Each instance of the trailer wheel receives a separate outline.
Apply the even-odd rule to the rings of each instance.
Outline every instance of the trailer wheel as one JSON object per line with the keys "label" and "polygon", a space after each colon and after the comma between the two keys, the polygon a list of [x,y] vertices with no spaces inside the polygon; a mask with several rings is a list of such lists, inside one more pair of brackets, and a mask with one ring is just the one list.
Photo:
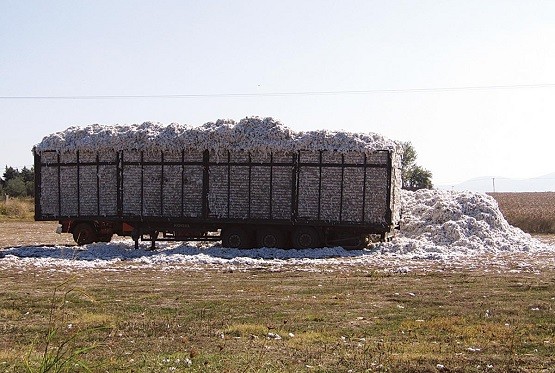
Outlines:
{"label": "trailer wheel", "polygon": [[286,240],[285,233],[279,229],[269,228],[263,228],[257,232],[257,247],[278,248],[285,248],[286,244]]}
{"label": "trailer wheel", "polygon": [[329,234],[326,240],[326,246],[340,246],[347,250],[356,250],[366,248],[370,242],[368,234],[359,234],[347,232],[336,231]]}
{"label": "trailer wheel", "polygon": [[106,235],[99,235],[97,239],[97,242],[105,242],[107,243],[111,241],[113,235],[112,234],[108,234]]}
{"label": "trailer wheel", "polygon": [[78,245],[83,245],[92,243],[97,241],[97,235],[95,230],[93,226],[89,223],[81,223],[74,227],[72,232],[74,240]]}
{"label": "trailer wheel", "polygon": [[299,248],[303,249],[310,248],[320,247],[320,240],[317,232],[314,228],[308,227],[298,227],[293,231],[292,236],[292,243],[294,248]]}
{"label": "trailer wheel", "polygon": [[252,248],[252,242],[250,234],[244,229],[240,227],[230,227],[222,229],[222,246],[229,248]]}
{"label": "trailer wheel", "polygon": [[358,250],[363,249],[367,247],[370,241],[368,235],[362,235],[355,237],[350,240],[345,241],[342,245],[344,249],[349,250]]}

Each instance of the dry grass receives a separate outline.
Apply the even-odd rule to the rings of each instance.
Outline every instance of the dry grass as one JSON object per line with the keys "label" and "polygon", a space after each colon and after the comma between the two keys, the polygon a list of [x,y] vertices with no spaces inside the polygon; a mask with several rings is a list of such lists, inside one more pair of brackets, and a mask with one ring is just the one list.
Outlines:
{"label": "dry grass", "polygon": [[[416,271],[405,274],[384,274],[375,268],[358,268],[348,272],[327,272],[200,271],[151,269],[126,269],[116,266],[110,270],[81,270],[71,273],[64,269],[3,269],[0,293],[0,372],[42,371],[45,359],[62,352],[70,358],[60,371],[111,371],[156,372],[295,372],[299,371],[336,372],[436,372],[441,365],[452,372],[555,372],[555,268],[539,273],[482,270]],[[30,244],[72,243],[70,235],[54,235],[55,222],[29,222],[32,216],[32,201],[10,200],[0,208],[4,212],[0,224],[0,247]],[[555,232],[555,193],[495,193],[495,197],[509,222],[529,232]]]}
{"label": "dry grass", "polygon": [[[59,271],[36,269],[3,271],[3,285],[0,291],[0,322],[3,337],[0,341],[0,370],[22,371],[26,360],[32,368],[39,365],[49,327],[49,315],[52,304],[56,305],[54,322],[58,335],[49,342],[52,351],[69,339],[74,350],[86,349],[69,371],[80,371],[79,364],[86,365],[93,371],[167,372],[172,371],[211,372],[286,372],[309,371],[327,372],[366,371],[395,372],[435,372],[439,363],[452,372],[500,372],[555,371],[555,271],[543,273],[419,272],[404,274],[379,274],[376,270],[328,273],[317,273],[241,271],[200,271],[149,269],[124,270],[115,266],[111,271],[91,270],[70,274]],[[62,284],[58,294],[66,294],[52,303],[53,289]]]}
{"label": "dry grass", "polygon": [[[73,270],[67,268],[3,268],[0,294],[0,372],[41,371],[45,357],[55,356],[56,352],[79,353],[64,366],[71,372],[85,371],[84,365],[94,372],[345,372],[436,372],[441,365],[453,372],[555,372],[555,268],[547,267],[540,272],[523,271],[516,259],[513,267],[498,270],[487,266],[475,270],[438,269],[432,261],[428,268],[407,273],[383,273],[380,268],[354,267],[348,271],[322,267],[322,272],[268,272],[257,269],[243,271],[125,268],[129,263],[114,264],[111,269]],[[16,222],[9,220],[0,223],[0,247],[35,243],[52,244],[71,235],[54,235],[55,222]]]}
{"label": "dry grass", "polygon": [[0,221],[11,220],[16,220],[20,221],[22,220],[29,221],[33,219],[34,213],[34,199],[30,198],[9,198],[8,200],[0,199]]}
{"label": "dry grass", "polygon": [[529,233],[555,233],[555,192],[532,192],[528,193],[488,193],[496,199],[503,214],[509,223],[520,228]]}
{"label": "dry grass", "polygon": [[7,247],[30,245],[75,245],[71,234],[56,234],[55,232],[58,222],[47,222],[21,221],[12,219],[0,220],[0,249]]}

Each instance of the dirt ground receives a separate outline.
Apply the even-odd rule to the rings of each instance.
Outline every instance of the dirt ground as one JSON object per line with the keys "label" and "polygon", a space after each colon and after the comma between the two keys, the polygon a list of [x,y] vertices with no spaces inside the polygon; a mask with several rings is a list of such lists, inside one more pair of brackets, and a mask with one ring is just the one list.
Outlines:
{"label": "dirt ground", "polygon": [[10,247],[30,245],[75,245],[71,234],[59,234],[55,233],[58,223],[54,222],[16,221],[0,221],[0,249]]}

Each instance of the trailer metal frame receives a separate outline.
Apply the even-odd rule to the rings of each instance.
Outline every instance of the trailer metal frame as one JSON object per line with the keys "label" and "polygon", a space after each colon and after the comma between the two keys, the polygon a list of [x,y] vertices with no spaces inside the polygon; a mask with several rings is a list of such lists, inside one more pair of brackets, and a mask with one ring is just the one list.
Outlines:
{"label": "trailer metal frame", "polygon": [[[268,162],[253,162],[250,152],[247,161],[232,161],[231,152],[227,151],[227,156],[212,160],[208,149],[203,152],[202,161],[185,161],[185,150],[181,151],[180,161],[166,159],[162,150],[159,161],[146,161],[142,150],[138,161],[129,161],[124,158],[124,151],[117,151],[115,161],[101,161],[97,152],[95,161],[83,161],[76,150],[76,162],[62,162],[58,152],[55,162],[45,162],[39,153],[34,150],[35,186],[35,221],[59,220],[68,232],[80,222],[110,222],[114,227],[114,233],[126,235],[130,234],[125,225],[138,229],[140,238],[149,241],[176,240],[176,236],[170,233],[191,228],[209,231],[222,229],[239,224],[263,227],[287,227],[291,229],[297,226],[306,226],[318,228],[323,232],[327,229],[342,229],[358,233],[378,234],[385,238],[395,227],[392,221],[392,152],[388,150],[377,150],[387,153],[387,163],[370,163],[365,154],[363,164],[346,162],[343,154],[340,163],[323,162],[325,151],[319,150],[318,161],[305,162],[301,160],[301,151],[291,152],[291,162],[276,162],[271,152]],[[116,170],[115,187],[117,191],[115,215],[100,216],[100,203],[102,195],[100,181],[98,176],[96,182],[96,215],[83,214],[80,208],[81,188],[80,170],[84,166],[96,166],[97,176],[101,166],[114,166]],[[367,221],[365,214],[367,210],[367,169],[382,168],[387,170],[386,196],[387,208],[381,221]],[[362,218],[360,222],[353,222],[344,219],[345,171],[350,168],[363,168]],[[322,193],[322,180],[324,167],[341,169],[339,219],[335,221],[321,219]],[[291,213],[289,219],[274,219],[272,207],[273,180],[274,170],[278,167],[286,167],[291,169]],[[316,219],[308,219],[299,215],[299,203],[300,171],[306,167],[318,168],[318,202]],[[252,167],[267,167],[270,176],[269,215],[267,219],[253,218],[252,213]],[[215,217],[210,215],[208,195],[210,190],[210,170],[217,167],[227,167],[227,188],[228,208],[226,217]],[[184,186],[185,170],[187,166],[202,166],[202,196],[201,213],[199,217],[186,217],[184,211],[185,190]],[[231,178],[234,167],[248,167],[248,206],[246,218],[238,219],[230,216]],[[181,172],[180,211],[179,216],[164,216],[164,175],[166,166],[180,166]],[[160,191],[160,216],[144,216],[143,211],[145,183],[144,170],[145,166],[161,166]],[[141,215],[124,214],[124,169],[129,166],[141,166],[140,191]],[[42,167],[54,167],[57,171],[58,194],[57,199],[58,214],[43,214],[41,203]],[[62,215],[62,191],[61,170],[65,167],[77,167],[77,207],[76,214]],[[194,237],[187,237],[187,240],[219,240],[222,236],[202,234]],[[158,232],[163,232],[163,238],[158,238]],[[145,233],[150,236],[149,240],[144,237]],[[138,232],[132,232],[135,238]]]}

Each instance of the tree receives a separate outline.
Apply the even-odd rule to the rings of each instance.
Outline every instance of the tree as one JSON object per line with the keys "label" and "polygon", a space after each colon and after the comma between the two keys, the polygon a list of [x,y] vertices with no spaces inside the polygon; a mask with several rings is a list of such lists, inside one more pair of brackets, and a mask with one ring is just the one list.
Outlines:
{"label": "tree", "polygon": [[18,170],[11,167],[6,166],[5,169],[5,171],[3,175],[4,181],[6,182],[19,176],[20,174]]}
{"label": "tree", "polygon": [[26,196],[27,194],[27,189],[22,177],[21,178],[20,176],[15,178],[7,180],[5,184],[4,190],[7,195],[14,197],[19,197]]}
{"label": "tree", "polygon": [[17,197],[34,196],[34,167],[28,168],[24,166],[21,172],[16,168],[6,166],[3,176],[3,181],[0,177],[0,194],[6,194],[10,196]]}
{"label": "tree", "polygon": [[416,162],[417,154],[413,146],[409,141],[402,143],[403,154],[401,162],[402,166],[402,188],[408,190],[429,189],[433,188],[431,171],[425,169],[415,163]]}
{"label": "tree", "polygon": [[26,194],[26,196],[29,196],[34,197],[35,189],[35,185],[34,181],[28,181],[30,182],[25,182]]}
{"label": "tree", "polygon": [[29,170],[28,168],[24,166],[20,173],[20,174],[23,179],[23,180],[25,183],[34,182],[34,166],[32,166]]}
{"label": "tree", "polygon": [[429,171],[417,165],[413,165],[407,172],[407,179],[403,181],[403,188],[409,190],[428,189],[432,189],[433,187],[431,180],[433,174]]}
{"label": "tree", "polygon": [[410,142],[403,142],[402,145],[403,154],[402,159],[402,170],[404,171],[408,169],[415,163],[417,156],[416,152],[414,148]]}

